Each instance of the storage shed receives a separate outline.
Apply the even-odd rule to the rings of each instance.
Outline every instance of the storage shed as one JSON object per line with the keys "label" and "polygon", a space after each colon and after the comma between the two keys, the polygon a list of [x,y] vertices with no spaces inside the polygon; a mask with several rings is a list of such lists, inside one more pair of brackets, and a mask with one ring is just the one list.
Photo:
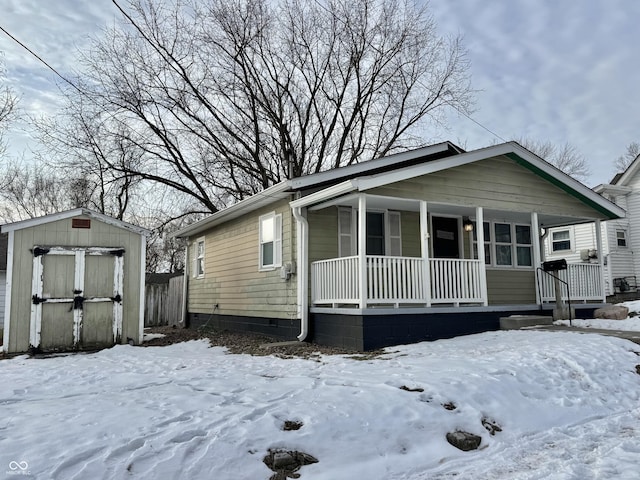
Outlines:
{"label": "storage shed", "polygon": [[71,210],[1,226],[1,231],[8,234],[7,272],[3,351],[8,353],[32,351],[58,351],[101,348],[120,343],[141,343],[143,335],[146,235],[147,230],[84,208]]}

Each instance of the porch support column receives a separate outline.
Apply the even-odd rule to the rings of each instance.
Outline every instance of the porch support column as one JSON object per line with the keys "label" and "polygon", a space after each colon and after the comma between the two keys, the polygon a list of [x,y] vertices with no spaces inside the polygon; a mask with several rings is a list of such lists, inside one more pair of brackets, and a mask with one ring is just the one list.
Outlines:
{"label": "porch support column", "polygon": [[359,214],[358,217],[358,248],[359,270],[359,307],[362,309],[366,308],[367,304],[367,294],[368,290],[367,285],[367,273],[366,250],[366,214],[367,210],[366,205],[366,194],[360,193],[358,201]]}
{"label": "porch support column", "polygon": [[476,238],[478,247],[478,251],[480,274],[480,283],[481,293],[483,300],[483,305],[488,306],[488,301],[487,284],[485,259],[484,246],[484,230],[483,207],[476,207]]}
{"label": "porch support column", "polygon": [[599,277],[601,286],[602,300],[603,303],[606,303],[605,277],[604,272],[604,261],[602,235],[601,221],[596,219],[595,224],[596,244],[599,268]]}
{"label": "porch support column", "polygon": [[537,212],[531,212],[531,238],[533,250],[533,255],[532,262],[534,271],[536,303],[541,306],[541,299],[538,284],[538,269],[541,265],[541,252],[539,232],[539,224]]}
{"label": "porch support column", "polygon": [[427,201],[420,201],[420,228],[421,250],[421,254],[423,261],[422,265],[423,287],[423,297],[427,307],[431,307],[431,280],[429,260],[429,244],[428,221]]}

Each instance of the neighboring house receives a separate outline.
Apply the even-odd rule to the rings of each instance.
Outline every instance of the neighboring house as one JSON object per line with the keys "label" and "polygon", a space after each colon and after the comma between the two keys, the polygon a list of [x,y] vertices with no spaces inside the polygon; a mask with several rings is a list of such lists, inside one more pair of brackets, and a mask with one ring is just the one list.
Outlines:
{"label": "neighboring house", "polygon": [[601,257],[604,264],[605,291],[607,295],[637,292],[637,285],[640,274],[640,205],[640,155],[629,166],[625,172],[615,175],[610,183],[596,186],[593,190],[600,194],[626,211],[626,217],[602,222],[602,247],[598,250],[596,227],[594,223],[571,225],[550,229],[545,237],[545,257],[550,260],[565,258],[569,264],[582,265],[598,263]]}
{"label": "neighboring house", "polygon": [[1,226],[2,233],[8,233],[7,285],[3,345],[4,352],[51,351],[100,348],[119,343],[141,343],[143,329],[146,239],[147,230],[87,209],[80,208]]}
{"label": "neighboring house", "polygon": [[[190,326],[206,324],[220,328],[257,332],[285,339],[311,340],[318,343],[367,350],[384,346],[498,329],[500,316],[551,310],[554,298],[553,281],[537,268],[542,262],[540,231],[545,228],[616,219],[624,216],[624,210],[513,142],[467,152],[447,142],[283,182],[177,232],[176,236],[187,239],[187,290],[185,312]],[[583,302],[579,307],[592,309],[603,302],[602,263],[592,265],[572,288],[578,289],[572,297]]]}

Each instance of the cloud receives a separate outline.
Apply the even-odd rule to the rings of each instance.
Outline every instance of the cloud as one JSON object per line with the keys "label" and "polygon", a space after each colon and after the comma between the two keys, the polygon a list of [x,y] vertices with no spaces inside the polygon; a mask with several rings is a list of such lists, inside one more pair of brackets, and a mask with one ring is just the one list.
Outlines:
{"label": "cloud", "polygon": [[[566,2],[532,0],[515,2],[492,2],[473,0],[454,0],[429,4],[443,32],[459,32],[464,36],[472,67],[473,86],[480,89],[475,119],[507,139],[523,136],[560,143],[569,142],[578,148],[590,161],[593,172],[591,183],[603,183],[612,175],[612,162],[632,140],[640,141],[640,113],[629,107],[638,103],[640,93],[636,85],[639,72],[635,55],[636,45],[640,44],[640,31],[635,24],[640,15],[640,4],[620,1]],[[460,138],[467,138],[469,148],[485,145],[498,140],[487,132],[461,118],[453,129]]]}

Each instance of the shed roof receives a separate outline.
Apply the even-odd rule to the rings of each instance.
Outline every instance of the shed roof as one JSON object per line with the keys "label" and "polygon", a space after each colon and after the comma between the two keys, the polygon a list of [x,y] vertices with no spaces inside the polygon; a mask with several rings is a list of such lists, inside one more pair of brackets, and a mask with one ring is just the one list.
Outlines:
{"label": "shed roof", "polygon": [[86,216],[116,227],[131,231],[140,235],[148,236],[151,232],[149,230],[89,209],[85,208],[78,208],[62,212],[56,213],[3,225],[0,227],[0,231],[3,233],[19,230],[74,217],[82,216]]}

